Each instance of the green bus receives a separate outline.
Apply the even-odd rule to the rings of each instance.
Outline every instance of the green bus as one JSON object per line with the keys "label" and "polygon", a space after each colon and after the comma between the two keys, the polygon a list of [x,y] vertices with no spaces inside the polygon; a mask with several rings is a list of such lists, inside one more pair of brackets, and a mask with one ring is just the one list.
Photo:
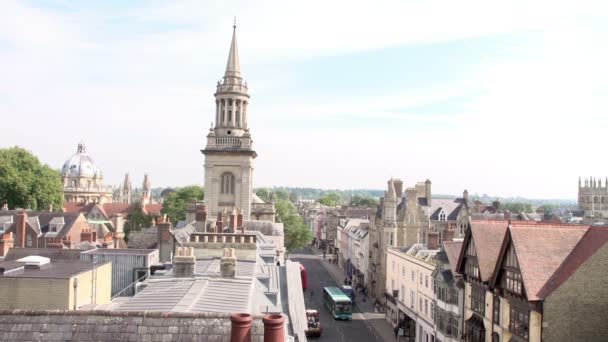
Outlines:
{"label": "green bus", "polygon": [[335,319],[352,320],[352,314],[351,310],[352,302],[350,298],[345,294],[337,287],[324,287],[323,292],[323,302],[325,306],[329,311]]}

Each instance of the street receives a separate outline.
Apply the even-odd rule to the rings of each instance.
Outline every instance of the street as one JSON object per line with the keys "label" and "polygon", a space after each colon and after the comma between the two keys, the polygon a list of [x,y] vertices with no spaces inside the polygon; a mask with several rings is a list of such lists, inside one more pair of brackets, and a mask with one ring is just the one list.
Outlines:
{"label": "street", "polygon": [[[321,324],[323,330],[320,338],[311,337],[310,340],[329,341],[383,341],[374,328],[359,310],[358,306],[353,306],[353,316],[352,321],[347,321],[335,320],[323,305],[322,299],[323,287],[332,286],[340,286],[322,264],[322,256],[312,254],[310,250],[307,248],[299,253],[290,255],[290,259],[302,263],[305,267],[308,273],[308,287],[304,294],[307,309],[315,309],[319,311]],[[357,301],[363,300],[358,296]]]}

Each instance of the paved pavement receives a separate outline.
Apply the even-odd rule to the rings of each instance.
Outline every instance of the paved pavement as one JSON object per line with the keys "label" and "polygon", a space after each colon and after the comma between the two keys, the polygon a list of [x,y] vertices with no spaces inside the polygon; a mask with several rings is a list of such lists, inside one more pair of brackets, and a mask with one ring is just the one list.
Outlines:
{"label": "paved pavement", "polygon": [[322,295],[323,287],[330,286],[339,286],[344,276],[343,272],[334,264],[330,264],[322,258],[321,252],[315,249],[311,250],[307,248],[299,253],[290,255],[290,259],[301,262],[306,267],[308,274],[308,288],[305,293],[305,302],[308,309],[319,309],[323,332],[318,341],[395,341],[394,333],[388,322],[384,319],[384,314],[374,313],[373,305],[370,301],[362,302],[361,295],[357,298],[357,302],[353,309],[353,321],[336,321],[322,305]]}

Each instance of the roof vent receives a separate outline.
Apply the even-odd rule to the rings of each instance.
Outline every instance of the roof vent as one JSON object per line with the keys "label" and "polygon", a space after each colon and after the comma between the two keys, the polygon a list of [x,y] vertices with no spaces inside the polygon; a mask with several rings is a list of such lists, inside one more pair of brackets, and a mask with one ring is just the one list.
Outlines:
{"label": "roof vent", "polygon": [[50,258],[39,256],[28,256],[21,259],[19,259],[16,261],[25,263],[25,269],[40,269],[41,267],[42,266],[50,263]]}

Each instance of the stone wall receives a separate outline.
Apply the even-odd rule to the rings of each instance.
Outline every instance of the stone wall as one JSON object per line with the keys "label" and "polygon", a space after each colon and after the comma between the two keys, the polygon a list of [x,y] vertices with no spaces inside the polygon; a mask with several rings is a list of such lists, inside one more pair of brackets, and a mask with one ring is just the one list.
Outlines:
{"label": "stone wall", "polygon": [[[5,341],[185,341],[207,341],[226,342],[230,341],[231,325],[229,314],[207,313],[166,313],[91,311],[30,311],[17,310],[13,311],[0,311],[0,340]],[[263,342],[264,329],[261,316],[254,316],[251,333],[252,341],[257,342]]]}

